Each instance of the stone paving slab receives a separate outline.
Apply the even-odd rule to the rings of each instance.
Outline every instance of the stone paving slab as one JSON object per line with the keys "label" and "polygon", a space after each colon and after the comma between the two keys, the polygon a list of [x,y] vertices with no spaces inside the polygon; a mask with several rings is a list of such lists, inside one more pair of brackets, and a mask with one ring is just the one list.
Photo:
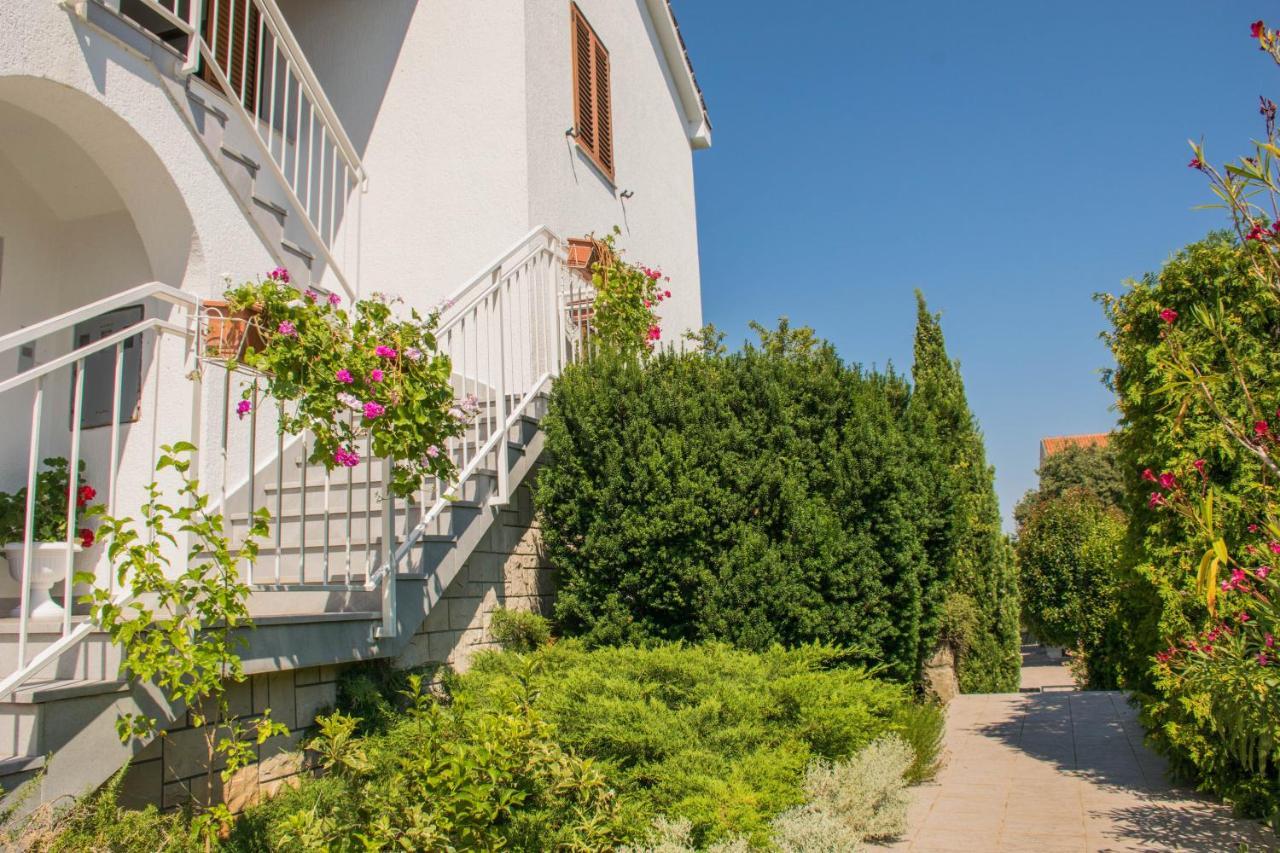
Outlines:
{"label": "stone paving slab", "polygon": [[1023,679],[1049,691],[1014,694],[962,695],[948,706],[945,763],[934,782],[914,788],[907,833],[899,841],[870,849],[901,851],[954,851],[1110,853],[1114,851],[1280,851],[1276,836],[1256,822],[1232,818],[1228,808],[1168,783],[1164,761],[1144,746],[1136,711],[1121,692],[1076,692],[1051,688],[1072,683],[1064,665],[1043,661]]}

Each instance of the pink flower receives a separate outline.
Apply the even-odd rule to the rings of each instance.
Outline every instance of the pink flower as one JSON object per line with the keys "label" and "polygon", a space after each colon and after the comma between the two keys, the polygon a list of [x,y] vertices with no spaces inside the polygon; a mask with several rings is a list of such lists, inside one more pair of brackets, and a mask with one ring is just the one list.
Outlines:
{"label": "pink flower", "polygon": [[1175,485],[1176,481],[1174,475],[1168,472],[1160,474],[1159,481],[1160,486],[1165,489],[1170,489]]}
{"label": "pink flower", "polygon": [[1204,459],[1197,459],[1192,463],[1192,467],[1204,477],[1205,471],[1206,463]]}
{"label": "pink flower", "polygon": [[364,403],[363,410],[364,417],[369,420],[372,420],[385,413],[385,407],[377,402],[370,401]]}
{"label": "pink flower", "polygon": [[1254,425],[1254,431],[1256,436],[1261,437],[1265,436],[1269,431],[1269,426],[1267,420],[1257,420]]}
{"label": "pink flower", "polygon": [[353,384],[354,379],[351,373],[348,369],[343,368],[338,370],[335,375],[336,382],[337,381],[344,384]]}
{"label": "pink flower", "polygon": [[339,447],[335,452],[334,460],[336,464],[346,467],[353,467],[359,464],[360,458],[358,453],[350,449],[343,447]]}
{"label": "pink flower", "polygon": [[427,456],[434,459],[438,457],[440,453],[439,448],[435,445],[430,445],[426,450]]}
{"label": "pink flower", "polygon": [[656,325],[653,325],[649,327],[647,334],[647,339],[650,341],[655,341],[660,339],[661,335],[660,327]]}
{"label": "pink flower", "polygon": [[422,359],[423,355],[422,351],[415,347],[409,347],[404,352],[404,356],[412,361],[418,361]]}
{"label": "pink flower", "polygon": [[1252,38],[1257,39],[1261,39],[1265,32],[1265,25],[1263,20],[1257,20],[1250,25],[1250,33]]}
{"label": "pink flower", "polygon": [[396,358],[397,352],[394,348],[383,345],[376,346],[375,352],[379,357],[388,358]]}
{"label": "pink flower", "polygon": [[290,275],[287,269],[282,267],[277,267],[268,273],[268,279],[286,284],[289,284],[291,280]]}
{"label": "pink flower", "polygon": [[297,337],[297,332],[296,327],[290,321],[282,321],[278,326],[277,330],[279,334],[289,337]]}
{"label": "pink flower", "polygon": [[236,407],[236,414],[241,419],[252,410],[252,403],[248,400],[240,400]]}
{"label": "pink flower", "polygon": [[1265,580],[1269,575],[1271,571],[1271,567],[1267,565],[1261,565],[1254,570],[1255,575],[1260,579]]}
{"label": "pink flower", "polygon": [[1187,164],[1189,168],[1193,168],[1199,170],[1203,170],[1204,166],[1203,162],[1197,157],[1193,157],[1191,161]]}
{"label": "pink flower", "polygon": [[1275,645],[1275,637],[1269,632],[1264,635],[1264,645],[1269,648],[1273,648]]}
{"label": "pink flower", "polygon": [[1273,554],[1280,554],[1280,542],[1272,541],[1268,543],[1268,547]]}
{"label": "pink flower", "polygon": [[1159,492],[1151,492],[1148,501],[1149,508],[1154,508],[1164,503],[1164,499]]}
{"label": "pink flower", "polygon": [[1161,310],[1159,314],[1160,318],[1167,324],[1172,325],[1176,320],[1179,314],[1174,309],[1166,308]]}
{"label": "pink flower", "polygon": [[1251,615],[1246,611],[1242,611],[1237,614],[1237,618],[1240,623],[1246,623],[1251,621]]}
{"label": "pink flower", "polygon": [[319,293],[309,287],[304,293],[304,298],[308,301],[313,303],[317,301],[319,297]]}
{"label": "pink flower", "polygon": [[1245,241],[1262,241],[1268,234],[1266,224],[1255,222],[1245,236]]}
{"label": "pink flower", "polygon": [[672,295],[670,290],[665,290],[663,294],[664,298],[670,299]]}
{"label": "pink flower", "polygon": [[1261,666],[1270,666],[1270,660],[1266,652],[1260,652],[1257,657],[1258,664]]}
{"label": "pink flower", "polygon": [[337,306],[342,302],[341,298],[338,294],[334,293],[329,293],[327,297],[327,301],[329,305],[333,306]]}
{"label": "pink flower", "polygon": [[383,382],[384,374],[382,370],[376,368],[370,371],[370,381],[376,383]]}
{"label": "pink flower", "polygon": [[643,302],[643,306],[646,308],[650,308],[652,307],[652,303],[648,299],[644,299]]}
{"label": "pink flower", "polygon": [[1256,533],[1260,530],[1257,524],[1249,524],[1247,528],[1249,533]]}
{"label": "pink flower", "polygon": [[1157,478],[1151,469],[1148,468],[1143,471],[1141,476],[1143,480],[1151,482],[1156,482]]}

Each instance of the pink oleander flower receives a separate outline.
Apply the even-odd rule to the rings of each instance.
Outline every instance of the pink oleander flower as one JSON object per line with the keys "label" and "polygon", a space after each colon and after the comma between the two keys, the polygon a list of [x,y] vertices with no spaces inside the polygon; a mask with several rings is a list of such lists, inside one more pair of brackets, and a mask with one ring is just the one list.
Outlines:
{"label": "pink oleander flower", "polygon": [[1151,482],[1156,482],[1157,480],[1156,476],[1150,468],[1148,468],[1143,471],[1141,476],[1143,480]]}
{"label": "pink oleander flower", "polygon": [[1172,473],[1164,472],[1159,476],[1159,483],[1161,487],[1167,490],[1172,488],[1176,483],[1176,478]]}
{"label": "pink oleander flower", "polygon": [[366,419],[372,420],[384,414],[385,410],[384,406],[374,401],[364,402],[363,409],[363,414]]}
{"label": "pink oleander flower", "polygon": [[1250,25],[1250,32],[1251,38],[1260,39],[1265,35],[1265,25],[1263,20],[1257,20]]}
{"label": "pink oleander flower", "polygon": [[1260,241],[1266,238],[1269,234],[1268,229],[1265,223],[1261,223],[1255,222],[1245,236],[1245,241]]}
{"label": "pink oleander flower", "polygon": [[1275,645],[1275,637],[1269,632],[1264,635],[1264,645],[1268,648],[1273,648]]}
{"label": "pink oleander flower", "polygon": [[1237,619],[1241,624],[1251,621],[1252,617],[1247,611],[1242,611],[1237,614]]}
{"label": "pink oleander flower", "polygon": [[420,360],[424,357],[422,351],[416,347],[409,347],[404,352],[404,356],[410,360],[415,362]]}
{"label": "pink oleander flower", "polygon": [[282,267],[276,267],[268,273],[268,278],[271,280],[280,282],[286,284],[290,283],[291,279],[290,275],[287,269]]}
{"label": "pink oleander flower", "polygon": [[1160,318],[1167,324],[1172,325],[1176,320],[1179,314],[1174,309],[1166,308],[1161,310],[1159,314]]}
{"label": "pink oleander flower", "polygon": [[1192,463],[1192,467],[1204,477],[1205,474],[1206,463],[1204,459],[1197,459]]}
{"label": "pink oleander flower", "polygon": [[1256,436],[1261,437],[1266,436],[1269,431],[1269,423],[1265,420],[1257,420],[1254,425],[1254,431]]}
{"label": "pink oleander flower", "polygon": [[279,334],[288,337],[297,337],[297,330],[293,323],[286,321],[282,321],[278,326],[277,330]]}
{"label": "pink oleander flower", "polygon": [[1156,508],[1164,503],[1164,497],[1158,492],[1151,492],[1148,501],[1149,508]]}
{"label": "pink oleander flower", "polygon": [[342,302],[341,298],[338,294],[334,293],[330,293],[327,297],[327,301],[329,305],[333,306],[337,306]]}
{"label": "pink oleander flower", "polygon": [[1271,567],[1268,565],[1260,565],[1254,570],[1254,574],[1260,579],[1265,580],[1271,572]]}
{"label": "pink oleander flower", "polygon": [[354,381],[354,377],[348,369],[343,368],[336,371],[335,380],[344,384],[352,384]]}
{"label": "pink oleander flower", "polygon": [[383,345],[376,346],[375,353],[380,357],[394,359],[397,355],[397,351],[391,347]]}
{"label": "pink oleander flower", "polygon": [[244,416],[252,411],[252,403],[247,400],[240,400],[236,407],[236,413],[238,417],[242,419]]}
{"label": "pink oleander flower", "polygon": [[1280,554],[1280,542],[1274,541],[1268,542],[1268,547],[1273,554]]}
{"label": "pink oleander flower", "polygon": [[335,452],[334,459],[336,464],[349,468],[358,465],[360,461],[360,457],[358,453],[348,448],[340,447]]}
{"label": "pink oleander flower", "polygon": [[376,383],[382,382],[384,377],[384,372],[380,369],[376,368],[370,371],[370,381]]}
{"label": "pink oleander flower", "polygon": [[439,448],[435,445],[430,445],[426,450],[427,456],[433,459],[438,457],[440,454]]}

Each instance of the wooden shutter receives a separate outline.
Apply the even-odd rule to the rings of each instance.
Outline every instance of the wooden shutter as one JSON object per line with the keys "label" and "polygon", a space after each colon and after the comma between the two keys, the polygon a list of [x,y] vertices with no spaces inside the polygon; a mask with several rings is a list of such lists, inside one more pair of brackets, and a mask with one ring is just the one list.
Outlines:
{"label": "wooden shutter", "polygon": [[576,4],[571,4],[571,27],[575,133],[578,144],[587,153],[611,181],[614,176],[614,161],[612,139],[609,55]]}
{"label": "wooden shutter", "polygon": [[[253,0],[206,0],[203,38],[212,46],[217,62],[231,84],[233,91],[225,94],[242,102],[251,115],[255,110],[257,91],[259,16]],[[208,84],[217,85],[216,78],[208,67],[203,67],[201,76]],[[216,20],[216,44],[215,39],[215,16]],[[241,99],[241,89],[245,94]]]}

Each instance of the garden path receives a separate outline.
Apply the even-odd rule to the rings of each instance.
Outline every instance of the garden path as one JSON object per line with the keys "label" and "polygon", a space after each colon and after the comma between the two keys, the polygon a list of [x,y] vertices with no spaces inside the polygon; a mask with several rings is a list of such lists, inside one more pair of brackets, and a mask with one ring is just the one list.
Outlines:
{"label": "garden path", "polygon": [[1076,692],[1066,666],[1049,660],[1036,647],[1024,647],[1022,681],[1023,694],[962,695],[949,704],[945,763],[934,782],[914,788],[907,833],[898,843],[872,849],[902,851],[1014,851],[1096,853],[1103,851],[1280,851],[1276,837],[1255,822],[1233,819],[1228,809],[1168,783],[1164,762],[1144,745],[1135,710],[1120,692]]}

